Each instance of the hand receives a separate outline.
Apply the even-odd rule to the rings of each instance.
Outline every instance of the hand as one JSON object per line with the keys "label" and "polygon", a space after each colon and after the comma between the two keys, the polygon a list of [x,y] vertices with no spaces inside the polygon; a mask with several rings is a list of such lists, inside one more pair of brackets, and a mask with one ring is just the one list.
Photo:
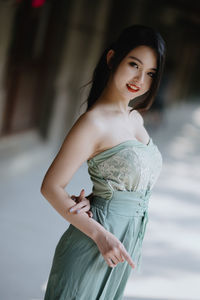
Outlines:
{"label": "hand", "polygon": [[90,203],[89,199],[90,197],[89,195],[87,199],[85,196],[85,192],[83,188],[79,196],[72,195],[71,197],[77,204],[71,207],[69,211],[71,213],[77,213],[86,212],[90,218],[91,217],[93,216],[93,215],[91,211],[89,210],[90,208]]}
{"label": "hand", "polygon": [[126,250],[124,246],[113,234],[108,231],[105,232],[107,233],[100,233],[96,239],[95,238],[95,243],[96,243],[99,249],[105,260],[110,267],[114,267],[120,262],[124,262],[124,260],[126,260],[133,269],[135,266],[131,257]]}

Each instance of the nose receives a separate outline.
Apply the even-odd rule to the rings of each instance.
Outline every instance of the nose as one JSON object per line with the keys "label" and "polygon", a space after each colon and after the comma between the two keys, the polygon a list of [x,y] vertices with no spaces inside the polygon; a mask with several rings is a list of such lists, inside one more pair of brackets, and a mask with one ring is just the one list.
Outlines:
{"label": "nose", "polygon": [[134,78],[135,83],[140,87],[142,86],[144,82],[145,74],[141,69]]}

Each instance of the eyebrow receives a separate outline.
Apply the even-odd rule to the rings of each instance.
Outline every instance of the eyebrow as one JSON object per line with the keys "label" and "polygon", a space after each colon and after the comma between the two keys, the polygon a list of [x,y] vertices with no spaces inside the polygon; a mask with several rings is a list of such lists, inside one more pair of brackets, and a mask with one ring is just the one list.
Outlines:
{"label": "eyebrow", "polygon": [[[143,65],[143,62],[139,59],[138,58],[133,56],[129,56],[128,58],[130,58],[134,59]],[[153,70],[157,71],[157,69],[155,68],[150,68]]]}

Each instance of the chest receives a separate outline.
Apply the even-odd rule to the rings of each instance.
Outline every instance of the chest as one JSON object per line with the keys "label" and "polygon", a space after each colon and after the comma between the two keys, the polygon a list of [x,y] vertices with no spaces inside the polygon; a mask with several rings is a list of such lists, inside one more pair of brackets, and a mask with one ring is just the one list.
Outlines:
{"label": "chest", "polygon": [[105,131],[103,136],[99,143],[99,147],[98,151],[100,152],[104,150],[112,147],[118,144],[127,140],[137,140],[143,144],[147,144],[149,140],[149,135],[147,131],[143,125],[139,122],[136,120],[129,119],[119,120],[114,119],[111,121],[112,120],[106,121],[106,119],[104,124],[105,128]]}

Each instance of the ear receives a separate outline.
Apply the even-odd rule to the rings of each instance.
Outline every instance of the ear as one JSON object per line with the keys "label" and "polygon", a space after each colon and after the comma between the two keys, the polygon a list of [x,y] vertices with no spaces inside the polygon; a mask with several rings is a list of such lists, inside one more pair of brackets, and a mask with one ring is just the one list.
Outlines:
{"label": "ear", "polygon": [[113,49],[110,49],[107,53],[106,60],[107,58],[107,64],[110,69],[111,69],[112,65],[112,59],[114,55],[114,53],[115,53]]}

